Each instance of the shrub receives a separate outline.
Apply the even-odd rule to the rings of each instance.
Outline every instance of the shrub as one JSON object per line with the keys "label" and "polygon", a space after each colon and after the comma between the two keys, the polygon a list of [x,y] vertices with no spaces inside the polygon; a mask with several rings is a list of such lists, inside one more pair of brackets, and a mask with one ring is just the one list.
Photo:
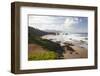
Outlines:
{"label": "shrub", "polygon": [[51,51],[47,51],[43,52],[37,52],[33,54],[29,54],[28,59],[29,60],[45,60],[56,59],[57,58],[57,54],[55,52]]}

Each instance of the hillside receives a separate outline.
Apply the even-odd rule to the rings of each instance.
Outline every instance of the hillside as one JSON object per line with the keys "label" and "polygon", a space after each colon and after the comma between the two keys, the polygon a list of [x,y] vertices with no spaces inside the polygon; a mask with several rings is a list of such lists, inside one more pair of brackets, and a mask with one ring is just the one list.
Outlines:
{"label": "hillside", "polygon": [[45,32],[40,30],[32,27],[28,26],[28,30],[29,36],[31,34],[33,36],[41,36],[49,34],[53,34],[55,33]]}
{"label": "hillside", "polygon": [[35,29],[31,27],[27,27],[29,28],[28,32],[29,30],[28,35],[28,43],[31,44],[36,44],[43,47],[45,49],[49,49],[47,50],[53,51],[57,53],[59,53],[57,54],[61,56],[64,50],[63,49],[60,45],[60,44],[53,42],[52,41],[40,38],[42,36],[47,34],[51,34],[47,32],[46,32],[36,29]]}

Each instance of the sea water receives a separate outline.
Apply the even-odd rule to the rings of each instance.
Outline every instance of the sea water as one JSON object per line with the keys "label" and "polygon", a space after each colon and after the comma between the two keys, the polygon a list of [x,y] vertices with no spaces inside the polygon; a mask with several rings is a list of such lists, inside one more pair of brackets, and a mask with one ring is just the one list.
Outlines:
{"label": "sea water", "polygon": [[68,33],[70,34],[66,34],[52,35],[46,35],[42,37],[49,40],[50,40],[54,42],[60,42],[62,44],[66,42],[69,42],[77,44],[79,46],[83,47],[88,48],[88,33]]}
{"label": "sea water", "polygon": [[83,47],[88,48],[88,33],[72,33],[68,34],[67,37],[66,35],[64,40],[66,40],[69,41],[67,40],[71,41],[75,42],[75,41],[80,43],[79,47],[80,46]]}

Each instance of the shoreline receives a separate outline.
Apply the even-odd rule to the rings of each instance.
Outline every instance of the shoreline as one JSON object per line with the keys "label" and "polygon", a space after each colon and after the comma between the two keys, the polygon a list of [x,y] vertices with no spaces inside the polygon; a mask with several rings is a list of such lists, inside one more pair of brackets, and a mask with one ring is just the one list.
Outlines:
{"label": "shoreline", "polygon": [[[47,46],[44,48],[43,48],[45,45],[41,46],[43,45],[32,43],[34,44],[28,44],[29,56],[32,52],[34,56],[35,52],[39,52],[37,53],[41,52],[42,52],[42,53],[47,51],[48,49],[49,51],[51,46],[52,49],[52,45],[53,43],[56,44],[58,45],[56,46],[54,44],[53,49],[54,47],[54,46],[57,48],[54,50],[50,50],[52,51],[53,51],[58,54],[56,57],[58,59],[73,59],[84,58],[88,58],[88,46],[87,41],[89,40],[83,41],[85,40],[80,40],[80,38],[78,39],[70,38],[67,36],[60,36],[60,38],[58,34],[58,36],[54,35],[45,35],[40,38],[43,39],[44,39],[44,44],[46,39],[47,40],[49,40],[47,41],[46,40],[46,45],[47,45],[49,46]],[[31,50],[33,51],[30,51],[30,49],[31,47],[32,49]],[[49,43],[47,42],[49,41],[52,41]],[[59,48],[58,46],[59,44]]]}
{"label": "shoreline", "polygon": [[64,59],[70,59],[83,58],[88,58],[88,50],[87,49],[83,47],[79,47],[74,45],[75,46],[69,46],[75,51],[73,51],[66,49],[64,54],[63,52]]}
{"label": "shoreline", "polygon": [[[64,56],[57,59],[75,59],[84,58],[88,58],[88,50],[86,48],[78,46],[72,43],[73,44],[68,44],[66,47],[66,45],[62,48],[64,48],[64,52],[61,54]],[[41,47],[41,46],[33,44],[28,44],[28,47],[31,47],[29,48],[28,49],[28,54],[33,54],[31,53],[35,54],[35,52],[40,52],[47,51],[42,49],[44,48]],[[34,47],[35,45],[35,49]],[[54,60],[56,60],[55,58]],[[39,51],[37,51],[37,50],[38,50]]]}

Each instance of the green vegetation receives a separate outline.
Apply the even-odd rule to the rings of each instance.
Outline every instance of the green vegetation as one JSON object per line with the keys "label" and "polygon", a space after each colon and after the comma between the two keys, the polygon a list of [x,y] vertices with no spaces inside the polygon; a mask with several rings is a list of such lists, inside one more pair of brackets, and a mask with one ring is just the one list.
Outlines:
{"label": "green vegetation", "polygon": [[40,46],[45,49],[49,50],[49,51],[42,53],[38,53],[29,55],[29,60],[43,60],[54,59],[58,57],[62,56],[62,54],[64,51],[64,49],[59,45],[61,44],[56,43],[46,39],[42,39],[41,36],[46,35],[49,33],[45,32],[35,29],[31,27],[29,27],[28,30],[28,44],[36,44]]}
{"label": "green vegetation", "polygon": [[[44,48],[48,49],[49,50],[55,50],[56,53],[59,49],[59,52],[61,50],[63,53],[63,50],[61,46],[60,45],[49,40],[38,38],[40,37],[29,37],[32,39],[29,39],[29,42],[40,45],[41,46]],[[60,53],[61,53],[62,52],[60,52]]]}
{"label": "green vegetation", "polygon": [[47,51],[43,52],[37,52],[33,54],[29,54],[28,60],[45,60],[56,59],[57,55],[55,52],[51,51]]}

